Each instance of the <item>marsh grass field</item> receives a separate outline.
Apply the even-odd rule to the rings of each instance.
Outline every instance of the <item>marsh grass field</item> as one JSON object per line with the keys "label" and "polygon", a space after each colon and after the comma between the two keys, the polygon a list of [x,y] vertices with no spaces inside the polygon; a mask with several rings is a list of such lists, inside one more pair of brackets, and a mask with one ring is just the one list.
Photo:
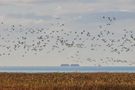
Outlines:
{"label": "marsh grass field", "polygon": [[135,90],[135,73],[0,73],[0,90]]}

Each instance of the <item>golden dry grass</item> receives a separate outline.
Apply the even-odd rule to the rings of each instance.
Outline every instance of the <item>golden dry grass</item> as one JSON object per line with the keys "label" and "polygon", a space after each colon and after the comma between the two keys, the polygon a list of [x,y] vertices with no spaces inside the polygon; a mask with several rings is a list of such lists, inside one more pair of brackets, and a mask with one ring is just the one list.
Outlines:
{"label": "golden dry grass", "polygon": [[0,73],[0,90],[135,90],[135,74],[131,73],[130,74],[126,73],[43,73],[34,74],[16,73]]}

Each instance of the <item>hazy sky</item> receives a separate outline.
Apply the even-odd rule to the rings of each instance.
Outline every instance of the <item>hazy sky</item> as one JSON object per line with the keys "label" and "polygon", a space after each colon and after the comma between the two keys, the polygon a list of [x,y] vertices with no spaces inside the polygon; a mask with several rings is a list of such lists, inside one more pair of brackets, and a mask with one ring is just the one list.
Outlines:
{"label": "hazy sky", "polygon": [[[51,27],[50,24],[54,24],[57,22],[64,23],[65,25],[64,30],[69,31],[79,31],[84,29],[91,32],[96,32],[99,30],[98,26],[103,23],[102,22],[101,17],[104,16],[109,16],[116,17],[117,19],[115,23],[110,27],[108,29],[119,34],[124,29],[135,31],[135,0],[0,0],[0,21],[5,23],[4,24],[6,25],[0,27],[1,30],[5,28],[9,27],[9,25],[15,24],[16,25],[21,24],[28,27],[45,27],[58,30],[60,29],[57,26]],[[50,53],[52,54],[46,54],[42,52],[36,56],[34,55],[27,55],[26,57],[22,57],[17,54],[21,54],[21,50],[19,53],[12,56],[1,56],[0,59],[0,66],[9,66],[7,65],[14,66],[20,66],[27,65],[34,66],[55,65],[59,65],[62,63],[77,63],[72,60],[67,60],[67,58],[66,57],[71,55],[73,51],[70,48],[69,50],[62,54]],[[112,57],[122,59],[127,59],[132,62],[135,62],[134,60],[135,56],[135,52],[134,51],[129,53],[124,53],[121,55],[117,55],[106,52],[96,51],[98,52],[88,52],[87,53],[85,49],[81,51],[83,53],[79,56],[83,59],[77,64],[86,65],[96,65],[100,64],[99,58]],[[87,62],[85,57],[90,57],[98,61],[96,62],[98,63],[91,63]],[[128,64],[121,64],[118,63],[113,65],[126,65]],[[112,64],[107,63],[109,64],[102,64],[105,65],[112,65]],[[57,18],[61,18],[58,21]]]}

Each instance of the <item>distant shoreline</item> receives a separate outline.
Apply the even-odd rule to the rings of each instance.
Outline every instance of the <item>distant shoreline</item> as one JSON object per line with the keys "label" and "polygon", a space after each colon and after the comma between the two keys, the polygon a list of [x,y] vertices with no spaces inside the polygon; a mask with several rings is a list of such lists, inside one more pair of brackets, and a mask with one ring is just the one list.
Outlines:
{"label": "distant shoreline", "polygon": [[135,67],[127,66],[119,66],[115,67],[111,66],[102,67],[86,66],[27,66],[27,67],[25,66],[21,67],[23,66],[19,67],[21,66],[12,66],[8,67],[0,67],[0,72],[6,72],[21,73],[58,73],[56,72],[63,73],[61,72],[66,73],[78,72],[81,73],[89,73],[104,72],[117,73],[121,72],[119,73],[135,73]]}

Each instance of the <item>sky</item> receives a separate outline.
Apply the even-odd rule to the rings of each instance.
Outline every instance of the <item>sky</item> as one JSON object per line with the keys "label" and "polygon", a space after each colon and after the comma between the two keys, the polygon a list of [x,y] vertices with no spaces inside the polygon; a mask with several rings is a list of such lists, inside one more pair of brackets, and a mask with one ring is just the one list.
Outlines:
{"label": "sky", "polygon": [[[51,26],[52,24],[56,24],[57,22],[62,23],[64,23],[65,26],[62,28],[66,31],[80,31],[84,29],[91,32],[96,34],[99,30],[99,25],[101,25],[106,22],[104,22],[101,17],[104,16],[116,17],[117,20],[113,23],[114,24],[106,29],[110,30],[116,33],[117,33],[118,37],[122,32],[121,30],[126,29],[130,30],[135,31],[135,0],[0,0],[0,22],[4,22],[4,25],[0,25],[0,28],[1,32],[5,29],[10,27],[10,25],[18,25],[20,24],[24,26],[24,28],[28,28],[32,27],[41,28],[41,27],[50,28],[50,30],[60,30],[60,28],[56,26]],[[78,60],[67,59],[67,57],[71,56],[73,51],[72,49],[68,49],[67,51],[61,54],[58,54],[55,52],[46,55],[44,51],[35,56],[35,55],[30,54],[24,57],[21,57],[22,50],[18,51],[18,52],[11,56],[1,56],[0,59],[0,66],[55,66],[59,65],[63,63],[67,63],[70,64],[75,63],[79,64],[83,66],[87,66],[100,65],[100,64],[104,66],[111,65],[119,66],[120,65],[128,65],[134,63],[135,63],[134,57],[135,59],[135,51],[130,52],[128,53],[124,53],[120,55],[110,53],[107,51],[103,53],[102,51],[91,52],[87,52],[86,49],[81,50],[80,61],[76,62]],[[128,60],[129,62],[124,64],[120,63],[101,63],[100,58],[104,59],[106,57],[112,57],[117,59]],[[96,62],[88,62],[86,57],[89,57],[97,61]],[[4,50],[0,48],[1,52]],[[32,38],[34,37],[30,36],[28,36]],[[135,47],[132,49],[135,50]],[[1,45],[3,44],[5,43],[1,43]]]}

